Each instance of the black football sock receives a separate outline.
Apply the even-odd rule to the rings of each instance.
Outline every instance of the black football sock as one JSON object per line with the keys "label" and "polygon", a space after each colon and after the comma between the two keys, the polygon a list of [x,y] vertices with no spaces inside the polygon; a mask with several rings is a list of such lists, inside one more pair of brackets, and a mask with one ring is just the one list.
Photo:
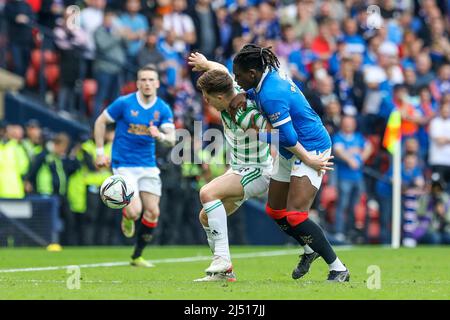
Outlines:
{"label": "black football sock", "polygon": [[143,251],[147,244],[151,242],[153,238],[153,233],[156,227],[157,223],[152,223],[148,222],[141,218],[141,222],[137,233],[137,239],[134,252],[131,259],[135,259],[141,256]]}
{"label": "black football sock", "polygon": [[320,254],[327,264],[331,264],[335,261],[337,257],[334,251],[326,237],[321,227],[308,218],[304,221],[296,226],[292,228],[292,233],[294,238],[298,241],[303,241],[303,243],[308,245],[311,249]]}
{"label": "black football sock", "polygon": [[279,226],[281,230],[296,240],[302,247],[305,246],[305,242],[299,237],[296,237],[294,233],[294,229],[291,227],[286,218],[285,216],[284,218],[278,219],[274,219],[274,220]]}

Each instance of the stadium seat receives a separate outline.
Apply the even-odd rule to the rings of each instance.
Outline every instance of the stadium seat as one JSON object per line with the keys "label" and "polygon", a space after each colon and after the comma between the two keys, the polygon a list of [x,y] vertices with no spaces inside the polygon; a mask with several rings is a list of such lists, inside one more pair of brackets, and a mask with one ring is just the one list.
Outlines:
{"label": "stadium seat", "polygon": [[36,70],[31,66],[30,66],[27,71],[26,76],[26,83],[27,87],[33,88],[37,86],[38,84],[38,76]]}
{"label": "stadium seat", "polygon": [[50,89],[55,92],[57,89],[59,82],[60,71],[60,67],[56,64],[50,64],[45,66],[45,77],[47,81],[47,84]]}
{"label": "stadium seat", "polygon": [[92,114],[94,109],[94,99],[97,92],[97,81],[93,79],[85,79],[83,82],[83,100],[86,105],[87,111],[88,114]]}
{"label": "stadium seat", "polygon": [[123,85],[121,89],[121,93],[122,95],[126,95],[135,92],[137,90],[136,83],[134,81],[130,81]]}

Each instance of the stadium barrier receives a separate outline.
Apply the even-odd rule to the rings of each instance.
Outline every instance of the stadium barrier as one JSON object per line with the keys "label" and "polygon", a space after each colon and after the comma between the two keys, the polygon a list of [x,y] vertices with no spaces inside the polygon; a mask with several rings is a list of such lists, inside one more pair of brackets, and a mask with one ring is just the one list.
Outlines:
{"label": "stadium barrier", "polygon": [[5,246],[13,247],[14,246],[46,246],[51,243],[59,243],[58,233],[63,228],[59,216],[59,201],[57,197],[41,196],[29,196],[24,199],[0,199],[0,247]]}
{"label": "stadium barrier", "polygon": [[67,119],[60,116],[45,106],[36,101],[31,100],[21,94],[7,93],[5,96],[5,119],[10,122],[25,124],[27,120],[32,119],[38,120],[42,126],[47,128],[54,132],[64,132],[70,135],[72,139],[77,140],[81,135],[90,133],[89,127],[73,120]]}

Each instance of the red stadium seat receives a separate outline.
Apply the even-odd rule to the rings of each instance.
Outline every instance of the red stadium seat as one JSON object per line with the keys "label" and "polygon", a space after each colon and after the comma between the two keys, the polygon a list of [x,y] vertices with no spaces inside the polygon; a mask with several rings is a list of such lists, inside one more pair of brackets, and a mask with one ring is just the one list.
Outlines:
{"label": "red stadium seat", "polygon": [[87,112],[88,114],[92,114],[94,109],[94,99],[97,92],[97,91],[98,86],[96,80],[92,79],[85,79],[83,83],[83,100],[86,104],[87,108]]}
{"label": "red stadium seat", "polygon": [[136,83],[135,84],[134,80],[123,85],[121,89],[121,93],[122,95],[126,95],[135,92],[137,90]]}
{"label": "red stadium seat", "polygon": [[36,70],[31,66],[30,66],[27,71],[26,76],[26,83],[27,87],[33,88],[37,86],[38,84],[38,76]]}
{"label": "red stadium seat", "polygon": [[60,68],[58,65],[54,64],[50,64],[45,67],[45,77],[47,81],[47,85],[49,86],[51,90],[55,92],[57,88],[59,81],[60,72]]}
{"label": "red stadium seat", "polygon": [[31,65],[35,71],[39,71],[40,70],[41,60],[41,51],[38,49],[36,49],[31,52]]}

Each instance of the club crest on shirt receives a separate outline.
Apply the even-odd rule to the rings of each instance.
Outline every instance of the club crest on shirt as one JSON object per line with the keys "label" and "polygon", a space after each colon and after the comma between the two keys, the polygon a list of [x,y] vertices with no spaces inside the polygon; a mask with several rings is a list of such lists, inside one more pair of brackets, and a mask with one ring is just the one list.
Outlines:
{"label": "club crest on shirt", "polygon": [[139,113],[139,111],[135,110],[131,110],[131,114],[133,117],[137,117]]}
{"label": "club crest on shirt", "polygon": [[276,112],[276,113],[269,115],[268,116],[268,117],[271,122],[275,122],[280,116],[281,114],[280,112]]}
{"label": "club crest on shirt", "polygon": [[155,111],[153,115],[154,120],[157,121],[158,121],[160,116],[160,112],[159,111]]}

